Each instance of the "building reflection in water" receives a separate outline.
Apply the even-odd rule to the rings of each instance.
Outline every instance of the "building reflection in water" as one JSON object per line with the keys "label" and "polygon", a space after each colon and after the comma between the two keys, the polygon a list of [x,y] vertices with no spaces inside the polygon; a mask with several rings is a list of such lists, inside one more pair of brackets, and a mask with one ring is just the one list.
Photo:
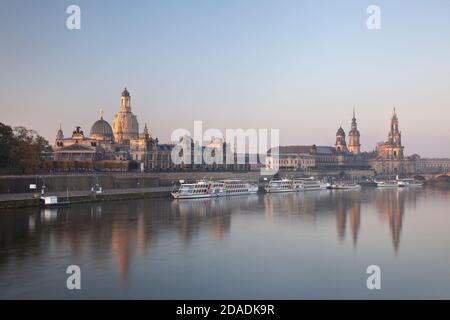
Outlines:
{"label": "building reflection in water", "polygon": [[[189,246],[193,239],[206,232],[216,241],[220,241],[229,235],[232,213],[250,211],[258,202],[258,196],[253,196],[234,197],[231,201],[225,198],[178,201],[160,199],[73,205],[67,208],[38,209],[34,208],[23,209],[19,212],[10,212],[2,214],[0,218],[0,249],[11,246],[18,248],[14,251],[0,250],[0,263],[8,259],[14,259],[13,255],[21,256],[36,255],[50,247],[52,251],[60,251],[72,258],[75,264],[87,254],[95,261],[96,272],[101,272],[107,268],[109,259],[113,259],[120,284],[127,280],[131,262],[137,251],[143,256],[150,253],[156,243],[160,232],[165,234],[175,232],[183,245]],[[32,247],[25,244],[33,243]]]}
{"label": "building reflection in water", "polygon": [[179,219],[179,231],[180,237],[187,246],[193,237],[198,235],[204,228],[208,230],[215,240],[219,241],[229,234],[231,222],[231,214],[243,211],[248,211],[258,204],[258,196],[254,195],[248,196],[241,196],[230,198],[196,199],[172,201],[171,206],[171,212]]}
{"label": "building reflection in water", "polygon": [[152,254],[158,245],[158,240],[176,237],[184,248],[189,247],[194,239],[205,235],[215,242],[221,242],[230,236],[231,219],[241,214],[264,214],[267,221],[273,221],[280,217],[291,219],[301,219],[314,226],[318,221],[320,215],[326,219],[335,219],[337,238],[342,242],[345,238],[348,229],[353,245],[357,244],[361,227],[361,218],[365,208],[375,208],[378,215],[389,227],[395,252],[399,250],[403,219],[407,205],[415,206],[417,199],[424,194],[421,190],[381,189],[368,189],[361,191],[352,190],[332,192],[328,191],[285,194],[273,194],[242,196],[226,198],[186,200],[156,199],[76,205],[66,208],[40,210],[33,208],[4,212],[0,215],[0,250],[0,261],[0,265],[6,261],[14,259],[26,259],[33,256],[39,256],[50,249],[52,253],[69,256],[75,263],[84,259],[93,259],[96,271],[100,273],[108,268],[111,258],[120,283],[126,282],[134,258]]}
{"label": "building reflection in water", "polygon": [[344,241],[346,230],[347,220],[349,221],[353,242],[356,246],[361,221],[361,195],[359,190],[344,190],[335,192],[327,191],[315,191],[295,193],[275,194],[267,194],[264,199],[266,215],[267,219],[270,221],[280,215],[292,215],[301,216],[304,218],[311,218],[312,223],[316,224],[317,214],[327,214],[331,212],[335,214],[337,232],[337,236],[340,241]]}
{"label": "building reflection in water", "polygon": [[331,197],[336,209],[336,223],[337,233],[338,239],[342,242],[345,238],[347,226],[347,220],[349,223],[350,231],[353,243],[356,247],[361,221],[361,190],[336,190],[338,191],[333,191]]}
{"label": "building reflection in water", "polygon": [[273,221],[278,216],[300,216],[310,218],[314,224],[316,220],[316,212],[323,210],[329,210],[328,200],[330,195],[329,191],[313,191],[309,192],[269,194],[264,195],[264,208],[267,221]]}
{"label": "building reflection in water", "polygon": [[387,220],[391,234],[394,249],[396,253],[399,251],[400,240],[406,204],[415,207],[419,198],[423,193],[421,188],[415,189],[407,189],[397,188],[395,189],[378,190],[375,194],[375,203],[379,217],[383,220]]}
{"label": "building reflection in water", "polygon": [[356,247],[361,227],[361,222],[363,203],[368,207],[375,207],[378,214],[383,220],[387,220],[387,224],[390,230],[393,245],[395,252],[398,252],[400,241],[402,226],[406,203],[413,208],[416,206],[417,199],[424,194],[422,188],[414,189],[377,189],[356,190],[345,190],[299,193],[273,194],[267,194],[264,199],[265,210],[267,219],[270,221],[279,216],[287,215],[312,216],[315,223],[317,214],[327,214],[327,212],[334,212],[336,221],[336,227],[337,237],[340,242],[344,241],[348,228],[354,246]]}

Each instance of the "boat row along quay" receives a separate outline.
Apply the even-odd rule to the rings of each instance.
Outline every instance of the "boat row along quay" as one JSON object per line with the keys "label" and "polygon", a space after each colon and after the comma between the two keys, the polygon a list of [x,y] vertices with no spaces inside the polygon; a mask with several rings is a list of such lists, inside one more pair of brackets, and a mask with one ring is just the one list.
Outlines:
{"label": "boat row along quay", "polygon": [[124,200],[148,198],[172,197],[178,199],[208,198],[249,194],[255,194],[261,191],[268,193],[276,193],[312,191],[331,189],[359,189],[363,186],[368,187],[423,187],[423,182],[412,179],[402,179],[378,181],[377,180],[354,182],[320,180],[313,177],[308,178],[294,178],[272,179],[257,183],[239,179],[211,180],[201,180],[191,183],[186,183],[183,179],[171,186],[126,188],[116,189],[104,189],[98,184],[88,190],[71,191],[47,192],[45,185],[38,191],[35,185],[33,190],[27,193],[16,193],[0,194],[0,209],[6,209],[24,207],[42,206],[49,207],[79,203]]}

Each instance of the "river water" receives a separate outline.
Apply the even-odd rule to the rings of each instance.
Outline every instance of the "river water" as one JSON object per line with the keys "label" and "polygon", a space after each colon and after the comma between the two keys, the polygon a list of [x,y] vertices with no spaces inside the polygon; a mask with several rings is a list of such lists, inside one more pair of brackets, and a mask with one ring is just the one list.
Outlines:
{"label": "river water", "polygon": [[[105,298],[138,299],[311,299],[318,298],[359,299],[450,298],[450,191],[446,189],[420,188],[412,189],[384,189],[368,188],[360,190],[319,191],[291,194],[263,194],[204,200],[189,200],[155,199],[72,205],[68,208],[52,209],[27,208],[0,212],[0,298],[77,299]],[[368,290],[366,283],[368,276],[366,270],[369,265],[378,265],[381,271],[381,290]],[[81,271],[81,290],[67,290],[68,265],[78,265]]]}

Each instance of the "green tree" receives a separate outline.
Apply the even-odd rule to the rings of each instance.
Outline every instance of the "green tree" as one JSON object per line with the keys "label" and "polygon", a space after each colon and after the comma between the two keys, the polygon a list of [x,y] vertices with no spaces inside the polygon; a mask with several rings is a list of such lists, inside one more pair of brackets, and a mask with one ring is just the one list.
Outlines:
{"label": "green tree", "polygon": [[0,168],[12,167],[13,165],[11,157],[15,142],[15,139],[13,131],[11,127],[0,122]]}
{"label": "green tree", "polygon": [[14,167],[18,167],[22,169],[30,169],[35,170],[37,166],[36,167],[36,163],[40,163],[43,152],[47,152],[51,150],[51,148],[47,140],[37,134],[36,131],[27,129],[21,126],[13,129],[14,138],[14,142],[10,154],[11,165]]}

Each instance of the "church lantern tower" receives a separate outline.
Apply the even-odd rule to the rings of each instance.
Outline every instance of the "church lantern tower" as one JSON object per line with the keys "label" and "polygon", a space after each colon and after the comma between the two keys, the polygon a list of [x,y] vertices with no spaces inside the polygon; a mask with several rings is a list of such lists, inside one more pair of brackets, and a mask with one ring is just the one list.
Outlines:
{"label": "church lantern tower", "polygon": [[349,133],[349,139],[348,150],[355,155],[360,154],[360,146],[361,148],[360,141],[360,133],[357,127],[357,123],[355,115],[355,109],[353,109],[353,116],[352,120],[351,129]]}
{"label": "church lantern tower", "polygon": [[139,127],[136,115],[133,114],[131,110],[131,97],[126,87],[121,95],[120,102],[120,107],[112,123],[112,127],[114,138],[117,143],[123,143],[128,144],[130,140],[137,139],[139,138]]}

